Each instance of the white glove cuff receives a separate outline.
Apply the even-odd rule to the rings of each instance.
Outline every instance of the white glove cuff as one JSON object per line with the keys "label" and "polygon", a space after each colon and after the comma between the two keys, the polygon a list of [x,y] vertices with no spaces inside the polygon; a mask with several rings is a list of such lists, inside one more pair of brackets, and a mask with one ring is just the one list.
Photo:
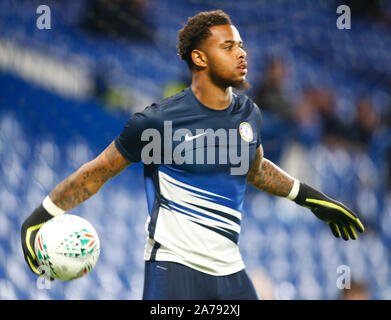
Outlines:
{"label": "white glove cuff", "polygon": [[296,198],[299,192],[300,186],[300,181],[294,178],[292,179],[294,179],[294,183],[292,188],[288,196],[287,197],[288,199],[293,200]]}
{"label": "white glove cuff", "polygon": [[66,211],[60,208],[51,200],[49,196],[48,197],[47,195],[42,204],[46,211],[53,216],[56,216],[64,214]]}

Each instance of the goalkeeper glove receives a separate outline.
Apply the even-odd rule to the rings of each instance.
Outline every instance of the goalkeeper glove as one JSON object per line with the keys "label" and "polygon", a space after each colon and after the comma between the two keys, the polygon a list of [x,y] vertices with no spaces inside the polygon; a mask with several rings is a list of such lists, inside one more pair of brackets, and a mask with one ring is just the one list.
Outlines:
{"label": "goalkeeper glove", "polygon": [[[35,253],[34,248],[35,238],[40,228],[50,219],[57,215],[64,213],[65,211],[59,208],[52,202],[48,196],[47,196],[41,205],[35,209],[31,215],[26,219],[22,225],[21,230],[21,241],[24,257],[31,271],[36,274],[40,276],[44,276],[44,269],[41,271],[37,262]],[[55,280],[49,276],[45,276],[47,278],[51,280]]]}
{"label": "goalkeeper glove", "polygon": [[[319,191],[311,187],[304,183],[300,183],[297,196],[293,200],[298,204],[308,208],[313,212],[315,216],[324,221],[329,225],[334,236],[338,238],[342,235],[342,237],[346,242],[350,238],[354,240],[358,238],[355,229],[360,232],[364,232],[365,228],[355,213],[347,207],[341,203],[328,197]],[[299,183],[297,180],[295,183]]]}

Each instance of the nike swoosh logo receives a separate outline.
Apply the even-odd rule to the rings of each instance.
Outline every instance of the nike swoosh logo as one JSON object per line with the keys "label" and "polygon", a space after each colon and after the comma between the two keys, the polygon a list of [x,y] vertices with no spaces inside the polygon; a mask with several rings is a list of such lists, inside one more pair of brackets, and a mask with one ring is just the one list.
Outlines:
{"label": "nike swoosh logo", "polygon": [[189,136],[187,133],[185,136],[185,141],[190,141],[206,134],[207,133],[203,133],[193,136]]}

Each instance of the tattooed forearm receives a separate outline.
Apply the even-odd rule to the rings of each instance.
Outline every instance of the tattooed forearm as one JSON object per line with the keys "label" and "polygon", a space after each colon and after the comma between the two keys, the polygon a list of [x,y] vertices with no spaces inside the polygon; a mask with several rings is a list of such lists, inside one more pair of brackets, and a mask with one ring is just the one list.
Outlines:
{"label": "tattooed forearm", "polygon": [[257,154],[255,160],[247,178],[248,183],[256,188],[266,192],[277,196],[286,197],[290,192],[293,186],[293,180],[291,176],[285,172],[280,168],[270,161],[264,158],[263,157],[263,150],[257,150]]}
{"label": "tattooed forearm", "polygon": [[105,182],[116,175],[128,166],[130,162],[122,157],[118,152],[113,142],[95,159],[86,163],[75,172],[55,187],[49,195],[50,198],[56,205],[65,210],[70,210],[85,201],[93,195],[102,187]]}
{"label": "tattooed forearm", "polygon": [[100,169],[92,169],[90,163],[86,163],[75,172],[55,187],[49,195],[49,196],[56,205],[65,210],[69,210],[83,202],[89,198],[99,190],[106,180],[107,181],[105,172],[108,171],[104,168]]}

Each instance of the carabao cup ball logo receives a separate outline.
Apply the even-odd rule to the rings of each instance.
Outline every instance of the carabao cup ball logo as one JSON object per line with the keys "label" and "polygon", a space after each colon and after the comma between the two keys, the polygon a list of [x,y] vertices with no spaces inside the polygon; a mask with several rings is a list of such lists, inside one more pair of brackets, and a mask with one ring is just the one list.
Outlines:
{"label": "carabao cup ball logo", "polygon": [[251,125],[247,122],[242,122],[239,126],[239,131],[240,135],[244,141],[249,142],[253,141],[254,136],[253,135],[253,131]]}

